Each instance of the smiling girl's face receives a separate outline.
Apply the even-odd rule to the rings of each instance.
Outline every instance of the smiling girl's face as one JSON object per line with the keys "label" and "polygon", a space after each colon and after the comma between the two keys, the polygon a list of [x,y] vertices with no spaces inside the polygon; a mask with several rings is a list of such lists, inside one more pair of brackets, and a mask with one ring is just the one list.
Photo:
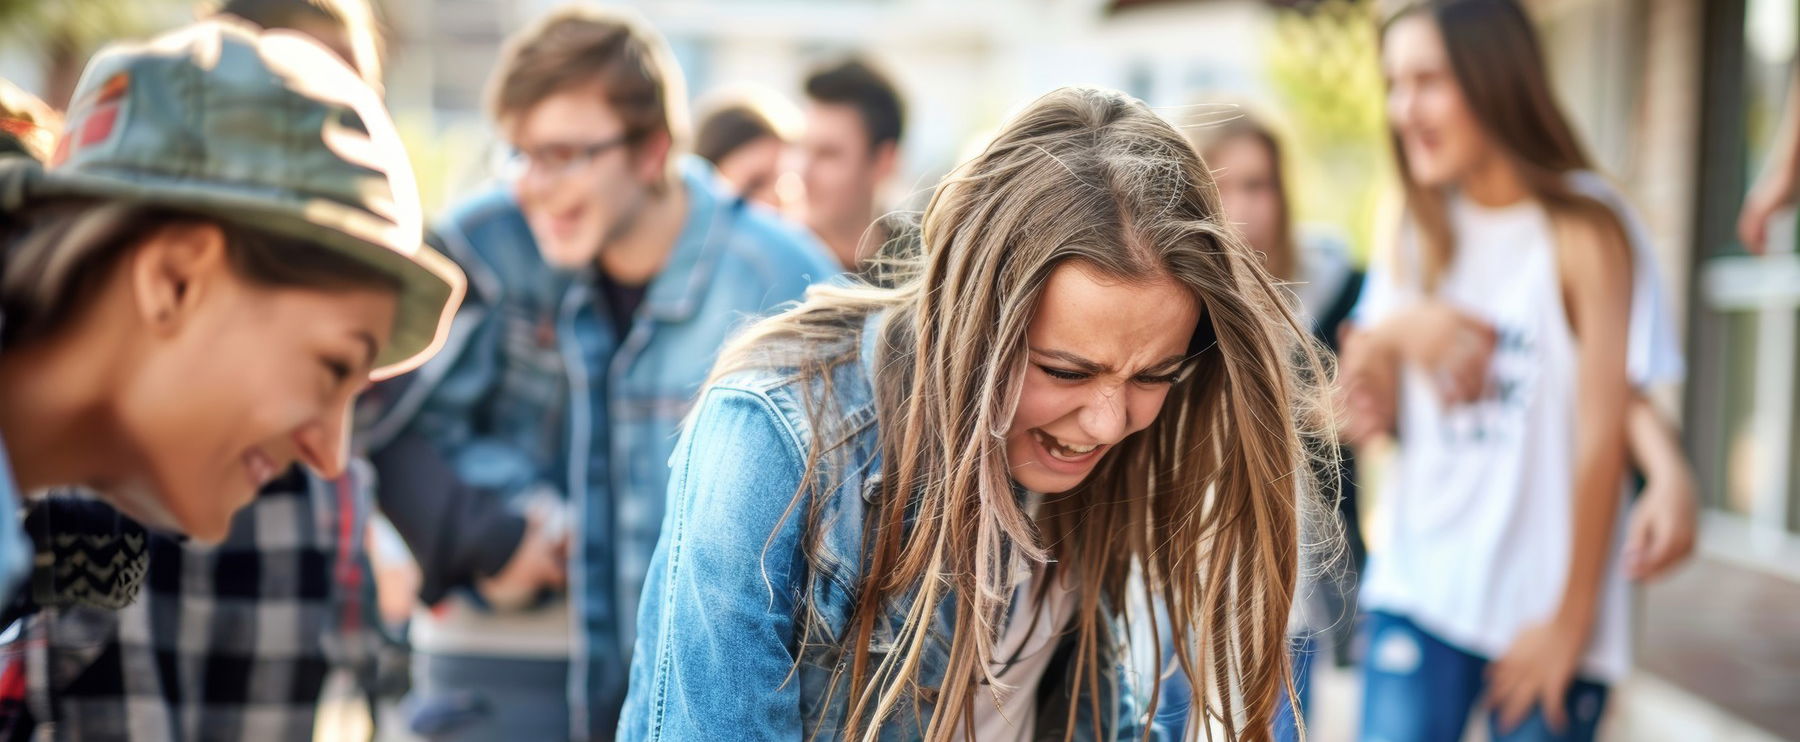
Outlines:
{"label": "smiling girl's face", "polygon": [[116,395],[112,412],[129,455],[116,481],[97,483],[113,503],[144,523],[214,542],[225,537],[233,514],[263,486],[297,462],[335,478],[344,467],[351,403],[367,383],[374,360],[389,339],[397,304],[393,291],[265,287],[241,278],[230,266],[220,228],[204,224],[169,228],[130,255],[116,281],[128,282],[140,323],[125,352],[134,369]]}

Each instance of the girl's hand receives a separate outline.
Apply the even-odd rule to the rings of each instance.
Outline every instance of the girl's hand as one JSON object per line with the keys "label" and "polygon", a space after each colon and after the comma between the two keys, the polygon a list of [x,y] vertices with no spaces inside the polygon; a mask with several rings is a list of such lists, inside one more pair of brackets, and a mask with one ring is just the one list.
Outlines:
{"label": "girl's hand", "polygon": [[1738,221],[1737,230],[1740,241],[1754,254],[1763,254],[1766,250],[1768,224],[1776,212],[1795,203],[1796,189],[1794,176],[1776,165],[1763,175],[1746,195]]}
{"label": "girl's hand", "polygon": [[1340,353],[1338,361],[1338,403],[1345,426],[1342,433],[1346,441],[1354,445],[1363,445],[1394,430],[1397,396],[1398,374],[1397,361],[1364,332],[1351,329],[1347,326],[1340,333]]}
{"label": "girl's hand", "polygon": [[1643,581],[1659,577],[1685,560],[1694,549],[1698,506],[1697,487],[1690,472],[1684,470],[1650,474],[1644,491],[1629,512],[1623,558],[1627,574],[1631,579]]}
{"label": "girl's hand", "polygon": [[1488,667],[1489,705],[1499,716],[1500,730],[1510,732],[1528,717],[1534,706],[1540,707],[1552,731],[1559,733],[1567,727],[1566,699],[1587,640],[1589,621],[1555,620],[1529,627],[1520,634],[1503,656]]}
{"label": "girl's hand", "polygon": [[490,577],[476,580],[476,586],[483,599],[500,610],[514,610],[527,606],[545,590],[565,588],[567,579],[568,535],[555,516],[542,509],[527,509],[525,530],[513,554],[499,572]]}
{"label": "girl's hand", "polygon": [[1419,305],[1408,314],[1403,334],[1402,348],[1407,357],[1428,373],[1444,404],[1449,405],[1476,401],[1485,393],[1488,371],[1497,343],[1497,334],[1491,325],[1446,303],[1433,301]]}

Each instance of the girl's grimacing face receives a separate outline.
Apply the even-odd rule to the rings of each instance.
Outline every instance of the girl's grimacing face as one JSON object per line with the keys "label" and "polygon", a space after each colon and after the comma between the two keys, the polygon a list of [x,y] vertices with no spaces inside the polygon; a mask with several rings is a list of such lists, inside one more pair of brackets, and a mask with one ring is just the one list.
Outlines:
{"label": "girl's grimacing face", "polygon": [[1069,262],[1055,268],[1045,286],[1027,332],[1028,359],[1016,412],[1006,435],[1007,460],[1012,479],[1028,490],[1048,494],[1069,491],[1081,483],[1114,445],[1153,423],[1170,389],[1186,368],[1189,345],[1201,317],[1197,301],[1189,290],[1165,276],[1146,283],[1128,283],[1108,278],[1083,263]]}
{"label": "girl's grimacing face", "polygon": [[132,466],[106,493],[128,514],[157,527],[177,530],[208,542],[224,538],[234,513],[264,486],[299,461],[328,479],[338,477],[344,469],[351,403],[366,386],[374,359],[388,341],[398,300],[391,291],[270,288],[250,283],[232,272],[217,227],[198,227],[208,234],[186,244],[150,244],[128,259],[145,329],[132,354],[135,367],[116,397],[116,417]]}

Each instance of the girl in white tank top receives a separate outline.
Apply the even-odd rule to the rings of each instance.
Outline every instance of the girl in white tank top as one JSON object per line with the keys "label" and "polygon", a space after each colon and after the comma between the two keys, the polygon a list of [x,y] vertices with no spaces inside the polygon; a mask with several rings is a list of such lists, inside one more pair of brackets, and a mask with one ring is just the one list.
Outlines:
{"label": "girl in white tank top", "polygon": [[[1548,212],[1532,199],[1499,208],[1481,207],[1458,195],[1450,203],[1451,224],[1459,238],[1456,258],[1429,299],[1415,287],[1396,284],[1384,269],[1373,278],[1365,307],[1370,322],[1393,321],[1424,300],[1444,303],[1494,328],[1494,351],[1483,394],[1476,401],[1445,404],[1427,370],[1410,363],[1402,365],[1396,430],[1401,448],[1381,491],[1378,530],[1385,541],[1372,558],[1361,598],[1365,609],[1401,614],[1451,644],[1489,658],[1499,658],[1521,631],[1555,613],[1570,560],[1572,498],[1577,462],[1578,349],[1564,302],[1555,235]],[[1629,666],[1624,573],[1608,565],[1591,636],[1581,662],[1582,676],[1609,681],[1621,677]],[[1403,251],[1417,255],[1416,230],[1408,229]]]}
{"label": "girl in white tank top", "polygon": [[[1456,742],[1474,705],[1485,699],[1495,740],[1591,740],[1608,684],[1628,668],[1626,582],[1617,560],[1627,405],[1632,397],[1626,365],[1634,264],[1620,222],[1570,178],[1591,167],[1553,101],[1530,20],[1515,0],[1443,0],[1410,6],[1384,27],[1382,47],[1388,102],[1409,216],[1396,255],[1373,266],[1358,320],[1360,330],[1346,347],[1341,372],[1352,393],[1353,436],[1391,427],[1400,450],[1384,483],[1362,601],[1373,631],[1366,664],[1363,740]],[[1468,354],[1492,359],[1482,366],[1458,362]],[[1392,397],[1381,393],[1383,378],[1394,378]]]}

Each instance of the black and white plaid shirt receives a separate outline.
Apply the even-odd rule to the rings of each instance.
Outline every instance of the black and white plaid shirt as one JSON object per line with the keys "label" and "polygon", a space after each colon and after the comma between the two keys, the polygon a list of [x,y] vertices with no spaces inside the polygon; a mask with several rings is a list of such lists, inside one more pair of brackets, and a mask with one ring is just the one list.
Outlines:
{"label": "black and white plaid shirt", "polygon": [[136,603],[118,612],[86,608],[45,611],[32,619],[26,641],[27,706],[38,723],[37,738],[97,740],[311,741],[324,682],[332,669],[342,667],[365,673],[374,655],[373,596],[363,539],[372,504],[366,469],[356,467],[342,480],[328,483],[297,470],[266,487],[234,520],[228,538],[215,548],[154,535],[144,587]]}

